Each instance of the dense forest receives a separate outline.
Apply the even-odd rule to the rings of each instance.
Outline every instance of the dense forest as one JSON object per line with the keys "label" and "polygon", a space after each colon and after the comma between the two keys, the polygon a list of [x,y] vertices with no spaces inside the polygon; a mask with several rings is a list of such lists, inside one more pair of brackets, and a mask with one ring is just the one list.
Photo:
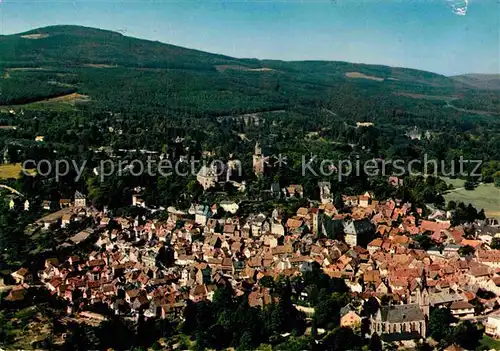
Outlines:
{"label": "dense forest", "polygon": [[458,106],[470,109],[498,112],[498,96],[494,91],[481,89],[438,74],[410,69],[383,66],[320,61],[289,62],[268,60],[238,59],[124,36],[118,33],[76,26],[52,26],[17,35],[0,36],[0,68],[3,72],[1,87],[10,93],[0,100],[1,104],[20,104],[22,99],[29,103],[38,92],[27,89],[23,92],[21,88],[29,80],[32,85],[41,84],[39,94],[50,97],[56,88],[63,88],[60,93],[73,90],[91,96],[98,106],[114,111],[142,112],[155,111],[183,111],[193,115],[213,115],[279,109],[291,105],[323,107],[359,120],[377,117],[399,108],[423,114],[442,115],[452,112],[442,108],[451,97]]}
{"label": "dense forest", "polygon": [[[411,170],[439,175],[451,175],[450,165],[464,160],[477,160],[483,163],[474,176],[458,175],[473,185],[479,181],[500,183],[500,125],[498,117],[498,96],[495,91],[480,89],[459,80],[428,72],[383,66],[321,61],[292,62],[238,59],[127,37],[117,33],[76,26],[53,26],[17,35],[1,36],[2,70],[0,102],[0,142],[5,162],[72,160],[87,165],[78,181],[72,172],[57,183],[52,174],[6,181],[27,195],[42,199],[56,199],[71,196],[75,189],[85,192],[96,206],[119,207],[129,202],[131,189],[142,185],[146,190],[145,198],[153,206],[178,205],[185,208],[192,201],[213,201],[218,195],[252,199],[276,181],[282,186],[295,183],[304,184],[307,197],[317,199],[317,181],[330,180],[336,192],[355,193],[378,188],[383,196],[392,195],[405,196],[421,205],[425,201],[443,205],[442,189],[416,178],[417,186],[386,190],[383,177],[368,177],[365,173],[339,179],[337,174],[323,176],[301,172],[304,157],[312,158],[311,167],[317,169],[323,160],[378,161],[401,159],[405,162],[426,157],[438,162],[438,169],[418,164]],[[161,154],[175,161],[183,158],[210,162],[214,157],[222,160],[239,159],[242,163],[243,173],[239,180],[247,180],[247,195],[235,194],[231,187],[217,187],[208,192],[201,192],[194,175],[165,177],[156,175],[110,177],[101,180],[93,171],[104,160],[146,160],[151,157],[158,161]],[[270,167],[262,179],[255,178],[252,169],[252,154],[257,141],[274,163],[280,155],[288,161],[281,167]],[[470,174],[476,166],[473,162],[464,164],[464,174]],[[67,99],[49,100],[55,96],[69,96]],[[394,169],[388,166],[384,175],[390,175]],[[356,175],[361,166],[355,165],[352,173]],[[36,136],[43,136],[43,142],[35,142]],[[359,126],[356,122],[367,122],[371,125]],[[129,151],[138,149],[149,153]]]}

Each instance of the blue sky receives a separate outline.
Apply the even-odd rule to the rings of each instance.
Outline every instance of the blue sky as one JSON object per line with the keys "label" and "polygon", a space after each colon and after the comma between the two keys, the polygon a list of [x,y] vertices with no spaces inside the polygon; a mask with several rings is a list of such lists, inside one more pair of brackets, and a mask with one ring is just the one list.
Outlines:
{"label": "blue sky", "polygon": [[221,0],[186,1],[152,0],[131,1],[105,0],[0,0],[0,34],[11,34],[53,24],[76,24],[120,31],[124,34],[237,57],[251,57],[290,60],[306,60],[318,59],[383,64],[423,69],[448,75],[464,73],[500,73],[500,3],[496,0],[469,0],[466,16],[454,14],[451,3],[465,3],[465,0],[301,0],[295,1],[255,0],[251,1]]}

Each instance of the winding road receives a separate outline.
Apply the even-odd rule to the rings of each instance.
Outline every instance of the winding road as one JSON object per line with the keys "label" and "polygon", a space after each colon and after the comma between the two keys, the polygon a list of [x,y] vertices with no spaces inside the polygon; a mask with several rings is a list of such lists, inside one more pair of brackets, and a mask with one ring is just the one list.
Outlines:
{"label": "winding road", "polygon": [[15,189],[9,186],[2,184],[0,184],[0,188],[6,189],[13,193],[14,193],[22,197],[24,197],[24,195]]}

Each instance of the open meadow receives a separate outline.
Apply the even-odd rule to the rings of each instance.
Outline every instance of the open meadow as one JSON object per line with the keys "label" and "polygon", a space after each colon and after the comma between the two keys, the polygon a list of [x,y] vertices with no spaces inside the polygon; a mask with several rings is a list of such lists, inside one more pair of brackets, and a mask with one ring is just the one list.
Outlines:
{"label": "open meadow", "polygon": [[456,188],[444,194],[444,197],[447,202],[452,200],[458,202],[463,202],[466,204],[470,203],[478,209],[484,208],[487,217],[494,217],[500,219],[500,188],[496,187],[492,183],[486,184],[480,184],[473,190],[466,190],[463,188],[464,180],[458,179],[442,178],[449,184],[451,184]]}
{"label": "open meadow", "polygon": [[17,179],[20,177],[20,172],[22,171],[22,167],[21,163],[17,163],[13,164],[1,164],[0,167],[0,180],[4,180],[12,178]]}

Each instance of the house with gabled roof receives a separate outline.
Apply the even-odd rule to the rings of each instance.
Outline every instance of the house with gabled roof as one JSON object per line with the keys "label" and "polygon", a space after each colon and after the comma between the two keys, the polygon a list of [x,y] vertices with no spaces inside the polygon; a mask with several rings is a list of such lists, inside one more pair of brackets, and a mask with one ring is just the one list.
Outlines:
{"label": "house with gabled roof", "polygon": [[359,196],[359,206],[365,208],[369,206],[371,202],[371,197],[367,195],[363,195]]}
{"label": "house with gabled roof", "polygon": [[77,207],[86,207],[86,196],[81,193],[82,192],[76,191],[74,197],[74,206]]}
{"label": "house with gabled roof", "polygon": [[195,222],[200,225],[205,226],[207,222],[207,221],[212,214],[209,206],[207,205],[199,205],[196,207],[195,218]]}
{"label": "house with gabled roof", "polygon": [[376,287],[375,291],[376,291],[377,295],[378,294],[384,295],[389,293],[389,290],[387,286],[384,282],[380,281],[379,282],[379,283],[375,285]]}
{"label": "house with gabled roof", "polygon": [[355,328],[361,325],[361,317],[354,311],[352,310],[342,315],[340,319],[340,326],[343,327],[351,328]]}
{"label": "house with gabled roof", "polygon": [[293,218],[288,218],[288,219],[285,226],[287,230],[288,233],[292,233],[303,225],[303,220],[299,218],[295,218],[291,217]]}
{"label": "house with gabled roof", "polygon": [[207,299],[208,295],[208,290],[206,285],[204,284],[199,284],[192,287],[189,291],[189,299],[193,301],[194,302],[196,302]]}
{"label": "house with gabled roof", "polygon": [[225,200],[227,201],[221,201],[219,204],[224,210],[225,211],[229,213],[234,214],[238,211],[239,207],[239,205],[234,201],[229,201]]}
{"label": "house with gabled roof", "polygon": [[450,308],[451,313],[456,317],[462,318],[465,317],[473,317],[475,313],[475,309],[473,305],[468,302],[464,301],[455,301],[451,303]]}
{"label": "house with gabled roof", "polygon": [[248,296],[248,303],[250,307],[262,307],[273,302],[274,301],[276,301],[276,299],[272,297],[268,288],[259,288],[259,289],[252,291]]}
{"label": "house with gabled roof", "polygon": [[285,198],[302,198],[304,193],[303,186],[298,184],[292,184],[287,187],[283,188],[283,191]]}
{"label": "house with gabled roof", "polygon": [[131,307],[132,310],[138,311],[147,309],[149,306],[149,299],[148,299],[146,294],[141,292],[134,300],[130,307]]}
{"label": "house with gabled roof", "polygon": [[71,207],[73,205],[71,201],[71,199],[60,199],[59,201],[59,205],[61,209],[64,208]]}
{"label": "house with gabled roof", "polygon": [[332,217],[333,217],[338,214],[338,210],[333,203],[328,203],[318,208],[323,210],[325,216]]}
{"label": "house with gabled roof", "polygon": [[31,274],[27,268],[22,267],[18,270],[12,273],[11,275],[17,284],[31,283],[33,278]]}
{"label": "house with gabled roof", "polygon": [[367,248],[371,256],[375,251],[382,249],[383,240],[381,238],[377,238],[368,243]]}

